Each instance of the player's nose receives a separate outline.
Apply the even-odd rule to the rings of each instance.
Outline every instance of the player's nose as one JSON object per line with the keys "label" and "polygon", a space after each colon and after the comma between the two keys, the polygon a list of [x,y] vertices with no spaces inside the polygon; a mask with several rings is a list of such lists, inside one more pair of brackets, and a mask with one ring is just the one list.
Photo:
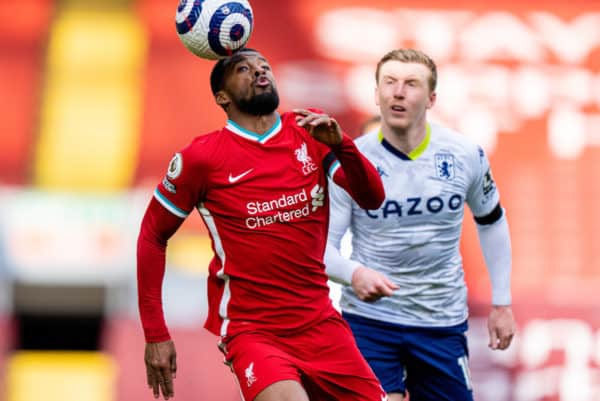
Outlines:
{"label": "player's nose", "polygon": [[405,86],[403,85],[397,85],[394,90],[394,97],[399,98],[401,99],[405,97]]}

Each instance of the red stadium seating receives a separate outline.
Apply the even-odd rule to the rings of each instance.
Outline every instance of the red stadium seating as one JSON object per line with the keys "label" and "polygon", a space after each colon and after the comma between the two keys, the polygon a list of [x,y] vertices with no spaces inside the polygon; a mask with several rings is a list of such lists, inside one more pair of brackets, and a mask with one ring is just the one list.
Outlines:
{"label": "red stadium seating", "polygon": [[43,81],[44,48],[48,37],[47,32],[54,2],[50,0],[5,0],[0,3],[0,95],[0,104],[2,127],[0,153],[0,184],[28,184],[38,119],[39,104]]}

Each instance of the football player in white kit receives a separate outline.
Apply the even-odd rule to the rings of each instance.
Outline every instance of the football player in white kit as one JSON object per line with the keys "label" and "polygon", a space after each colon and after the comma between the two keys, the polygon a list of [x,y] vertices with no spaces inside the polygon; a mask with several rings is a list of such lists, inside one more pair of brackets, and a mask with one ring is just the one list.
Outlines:
{"label": "football player in white kit", "polygon": [[[511,247],[508,225],[490,169],[488,160],[482,149],[461,134],[427,120],[427,111],[435,104],[437,73],[435,63],[424,53],[411,49],[399,49],[387,53],[377,64],[375,97],[381,113],[381,128],[357,138],[357,146],[377,168],[385,187],[386,198],[380,209],[362,210],[342,188],[330,185],[331,207],[329,238],[325,259],[330,278],[345,285],[340,303],[343,314],[352,329],[359,347],[389,395],[389,401],[401,401],[408,391],[411,401],[436,400],[469,401],[473,399],[468,363],[468,351],[465,333],[467,329],[467,293],[459,245],[465,202],[475,217],[480,242],[492,285],[492,305],[488,323],[491,349],[507,349],[515,333],[510,291]],[[342,237],[349,228],[352,235],[352,256],[344,259],[339,250]]]}

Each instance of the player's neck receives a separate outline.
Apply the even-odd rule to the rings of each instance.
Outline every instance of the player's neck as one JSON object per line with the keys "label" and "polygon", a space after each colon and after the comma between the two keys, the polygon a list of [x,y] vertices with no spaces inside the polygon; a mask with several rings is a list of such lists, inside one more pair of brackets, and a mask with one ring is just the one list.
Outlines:
{"label": "player's neck", "polygon": [[245,113],[232,113],[227,117],[241,127],[249,131],[259,134],[263,134],[267,131],[272,128],[277,121],[278,117],[278,113],[275,111],[269,114],[258,116]]}
{"label": "player's neck", "polygon": [[381,126],[382,135],[392,146],[407,155],[410,153],[422,143],[426,135],[427,131],[426,121],[424,119],[416,124],[406,127],[396,127],[392,128],[384,123]]}

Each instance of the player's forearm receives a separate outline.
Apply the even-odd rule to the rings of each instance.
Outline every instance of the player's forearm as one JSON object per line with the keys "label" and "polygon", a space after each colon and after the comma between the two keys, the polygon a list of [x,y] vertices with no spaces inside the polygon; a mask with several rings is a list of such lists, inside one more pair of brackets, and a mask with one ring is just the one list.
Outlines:
{"label": "player's forearm", "polygon": [[379,175],[376,169],[368,159],[358,150],[350,137],[345,134],[342,143],[331,147],[343,170],[344,178],[338,181],[335,176],[334,179],[340,186],[344,187],[361,208],[368,209],[375,209],[379,207],[385,198],[384,188]]}
{"label": "player's forearm", "polygon": [[166,247],[168,239],[177,229],[182,221],[169,213],[153,198],[143,218],[137,245],[137,268],[138,302],[140,316],[145,336],[147,342],[159,342],[169,340],[170,336],[164,318],[162,303],[162,285],[165,271]]}
{"label": "player's forearm", "polygon": [[165,248],[159,246],[142,233],[138,239],[138,260],[137,265],[138,303],[140,316],[145,337],[147,342],[159,342],[168,340],[170,337],[164,318],[162,303],[162,285],[165,269]]}
{"label": "player's forearm", "polygon": [[492,224],[488,225],[483,225],[477,224],[478,233],[484,257],[490,278],[492,289],[492,305],[511,305],[511,286],[510,284],[512,263],[510,234],[506,217],[503,215],[499,220]]}
{"label": "player's forearm", "polygon": [[346,285],[351,285],[352,281],[352,276],[354,272],[360,265],[360,263],[346,258],[342,256],[338,248],[332,244],[328,242],[326,248],[324,259],[326,267],[326,272],[330,279],[338,283]]}

